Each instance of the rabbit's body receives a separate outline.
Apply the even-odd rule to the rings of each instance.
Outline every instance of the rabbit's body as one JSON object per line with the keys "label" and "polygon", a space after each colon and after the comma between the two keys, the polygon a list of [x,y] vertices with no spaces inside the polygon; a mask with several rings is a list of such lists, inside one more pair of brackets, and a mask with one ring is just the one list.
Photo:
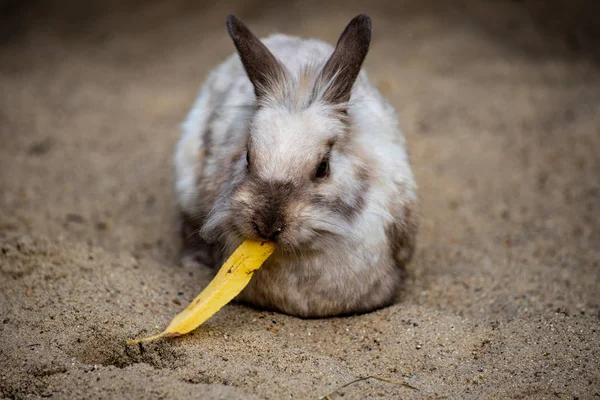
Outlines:
{"label": "rabbit's body", "polygon": [[[253,278],[238,298],[262,308],[273,309],[300,316],[325,316],[369,311],[391,302],[401,279],[403,267],[411,258],[416,232],[416,188],[395,111],[361,71],[345,101],[331,100],[337,92],[323,90],[323,68],[335,49],[321,41],[274,35],[262,42],[283,66],[280,77],[256,83],[261,76],[252,76],[252,60],[245,60],[243,43],[238,48],[243,62],[236,56],[229,58],[211,73],[184,124],[182,137],[177,146],[175,161],[177,201],[184,211],[185,223],[199,229],[207,243],[204,248],[218,264],[246,238],[261,237],[279,241],[278,249]],[[315,178],[313,165],[318,166]]]}

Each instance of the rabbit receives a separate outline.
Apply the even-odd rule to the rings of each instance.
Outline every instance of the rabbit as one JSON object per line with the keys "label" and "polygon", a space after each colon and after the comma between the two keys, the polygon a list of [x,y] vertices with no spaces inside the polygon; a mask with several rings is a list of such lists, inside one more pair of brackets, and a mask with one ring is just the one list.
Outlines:
{"label": "rabbit", "polygon": [[393,304],[406,265],[413,255],[418,227],[418,202],[417,189],[396,112],[370,81],[361,67],[369,49],[371,37],[371,19],[363,14],[351,19],[334,48],[323,41],[276,34],[261,41],[234,15],[227,16],[226,26],[237,51],[210,73],[182,126],[182,135],[176,146],[174,161],[176,200],[181,211],[184,257],[195,255],[202,264],[219,265],[245,239],[267,240],[276,242],[276,251],[257,272],[236,299],[261,309],[277,311],[299,317],[325,317],[369,312]]}

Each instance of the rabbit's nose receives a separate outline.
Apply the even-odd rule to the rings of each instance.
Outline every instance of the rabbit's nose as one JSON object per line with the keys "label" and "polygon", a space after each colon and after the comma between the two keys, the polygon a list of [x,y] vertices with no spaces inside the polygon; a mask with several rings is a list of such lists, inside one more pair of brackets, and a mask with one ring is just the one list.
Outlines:
{"label": "rabbit's nose", "polygon": [[267,240],[275,240],[282,232],[284,227],[282,226],[261,227],[255,222],[253,222],[253,227],[259,238]]}

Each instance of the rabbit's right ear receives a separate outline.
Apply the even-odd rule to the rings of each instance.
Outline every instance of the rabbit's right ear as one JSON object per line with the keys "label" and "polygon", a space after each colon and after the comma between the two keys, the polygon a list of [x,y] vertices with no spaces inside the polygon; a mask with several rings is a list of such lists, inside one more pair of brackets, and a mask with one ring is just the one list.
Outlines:
{"label": "rabbit's right ear", "polygon": [[365,14],[361,14],[352,19],[343,32],[340,37],[333,53],[325,65],[322,72],[322,80],[328,84],[327,89],[323,97],[327,101],[336,104],[348,102],[350,100],[352,87],[357,78],[364,60],[368,52],[371,39],[371,21],[369,16]]}
{"label": "rabbit's right ear", "polygon": [[233,15],[229,15],[226,20],[226,24],[228,32],[234,43],[246,72],[253,85],[256,96],[259,99],[280,87],[284,84],[286,77],[286,73],[283,67],[275,57],[263,43],[251,32],[247,26]]}

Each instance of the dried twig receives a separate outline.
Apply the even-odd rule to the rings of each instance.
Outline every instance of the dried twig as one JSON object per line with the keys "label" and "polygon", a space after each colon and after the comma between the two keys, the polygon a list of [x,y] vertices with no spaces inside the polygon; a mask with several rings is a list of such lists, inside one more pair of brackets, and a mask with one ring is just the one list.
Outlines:
{"label": "dried twig", "polygon": [[414,390],[419,390],[419,389],[405,382],[389,380],[389,379],[379,377],[375,376],[367,376],[356,379],[337,388],[333,391],[320,397],[319,400],[332,400],[331,396],[340,390],[353,384],[370,379],[374,379],[380,381],[396,385],[401,386]]}

